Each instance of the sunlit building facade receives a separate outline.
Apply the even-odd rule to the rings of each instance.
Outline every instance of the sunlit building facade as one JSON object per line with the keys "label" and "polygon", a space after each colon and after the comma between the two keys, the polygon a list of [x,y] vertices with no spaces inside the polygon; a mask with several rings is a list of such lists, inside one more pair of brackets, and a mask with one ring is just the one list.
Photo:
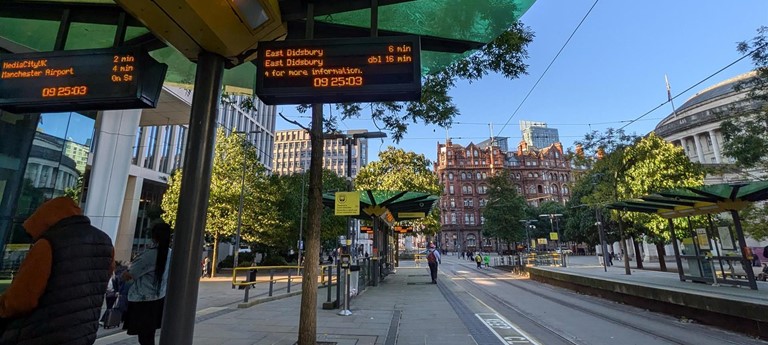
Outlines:
{"label": "sunlit building facade", "polygon": [[439,203],[441,218],[441,238],[443,248],[451,251],[476,250],[491,251],[498,249],[493,238],[482,238],[482,227],[484,222],[483,211],[488,202],[488,178],[500,170],[509,171],[511,179],[519,194],[523,196],[530,205],[536,206],[545,201],[553,201],[563,203],[569,201],[572,177],[570,163],[563,154],[563,149],[561,143],[555,143],[542,149],[530,148],[524,140],[519,145],[517,151],[505,151],[501,149],[507,147],[506,139],[499,140],[497,145],[478,145],[471,143],[465,146],[453,143],[449,138],[445,144],[437,143],[438,158],[434,168],[444,189]]}
{"label": "sunlit building facade", "polygon": [[[302,129],[297,130],[284,130],[276,131],[273,158],[274,172],[278,174],[286,174],[299,173],[309,169],[310,163],[310,140],[309,133]],[[348,148],[343,139],[324,139],[323,168],[333,171],[340,176],[347,176]],[[354,178],[362,167],[368,164],[368,138],[358,138],[351,146],[351,176]],[[368,130],[349,130],[346,134],[364,133]]]}

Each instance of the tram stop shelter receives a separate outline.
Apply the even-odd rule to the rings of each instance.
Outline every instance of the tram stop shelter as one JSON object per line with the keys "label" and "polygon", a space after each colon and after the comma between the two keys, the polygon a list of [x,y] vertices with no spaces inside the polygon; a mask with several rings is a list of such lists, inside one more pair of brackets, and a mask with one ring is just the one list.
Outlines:
{"label": "tram stop shelter", "polygon": [[[639,212],[658,215],[668,220],[675,258],[680,280],[707,283],[747,286],[757,291],[756,277],[752,268],[752,255],[746,243],[739,212],[753,203],[768,199],[768,180],[750,183],[722,184],[675,189],[656,193],[639,198],[620,201],[607,205],[607,208],[620,211]],[[687,218],[687,226],[684,237],[678,240],[673,219]],[[691,216],[706,216],[705,226],[694,229]],[[678,242],[682,242],[682,250]]]}
{"label": "tram stop shelter", "polygon": [[[373,247],[372,260],[378,261],[379,269],[374,271],[373,282],[378,285],[379,277],[383,277],[389,272],[388,268],[394,266],[398,250],[393,225],[397,222],[422,219],[428,215],[438,199],[438,196],[419,192],[403,191],[360,190],[359,192],[360,213],[351,217],[359,219],[372,221]],[[323,204],[331,209],[335,208],[335,193],[324,193],[323,198]],[[394,239],[395,246],[390,245],[390,239]]]}

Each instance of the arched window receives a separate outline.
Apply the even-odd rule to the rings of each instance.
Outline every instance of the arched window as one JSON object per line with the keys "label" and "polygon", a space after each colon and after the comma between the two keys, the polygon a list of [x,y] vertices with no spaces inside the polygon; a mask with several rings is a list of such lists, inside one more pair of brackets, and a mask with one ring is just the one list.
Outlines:
{"label": "arched window", "polygon": [[522,189],[520,185],[516,184],[515,183],[515,188],[517,192],[517,193],[521,194],[522,193]]}
{"label": "arched window", "polygon": [[551,190],[553,194],[558,194],[558,186],[554,184],[551,186]]}
{"label": "arched window", "polygon": [[535,194],[536,192],[536,187],[532,185],[528,186],[528,193],[531,194]]}
{"label": "arched window", "polygon": [[466,178],[466,173],[462,172],[461,175],[461,180],[465,180]]}
{"label": "arched window", "polygon": [[477,172],[476,175],[476,179],[480,180],[482,176],[480,172]]}
{"label": "arched window", "polygon": [[562,191],[564,195],[569,193],[568,186],[564,184],[562,187]]}
{"label": "arched window", "polygon": [[454,177],[453,173],[451,171],[448,175],[448,179],[452,181]]}
{"label": "arched window", "polygon": [[466,157],[469,158],[471,157],[471,154],[469,150],[466,150]]}
{"label": "arched window", "polygon": [[515,176],[516,179],[520,179],[521,178],[521,174],[520,173],[516,173]]}
{"label": "arched window", "polygon": [[472,247],[476,246],[476,236],[473,234],[468,234],[466,237],[466,244],[468,247]]}
{"label": "arched window", "polygon": [[482,174],[482,179],[487,179],[487,174],[488,173],[484,172]]}
{"label": "arched window", "polygon": [[538,185],[537,187],[538,191],[539,194],[543,194],[544,193],[544,189],[542,185]]}
{"label": "arched window", "polygon": [[456,214],[455,212],[451,212],[450,216],[451,218],[451,224],[455,224],[457,223]]}
{"label": "arched window", "polygon": [[530,178],[534,177],[533,176],[533,174],[529,172],[527,176]]}

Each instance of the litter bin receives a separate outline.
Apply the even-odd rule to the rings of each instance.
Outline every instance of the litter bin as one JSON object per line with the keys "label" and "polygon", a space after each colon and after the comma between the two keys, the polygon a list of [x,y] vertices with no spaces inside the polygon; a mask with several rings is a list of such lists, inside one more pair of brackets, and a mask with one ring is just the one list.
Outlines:
{"label": "litter bin", "polygon": [[359,276],[361,268],[360,265],[350,265],[350,295],[353,296],[357,295],[358,287]]}
{"label": "litter bin", "polygon": [[[255,282],[256,280],[257,273],[257,269],[251,269],[248,271],[247,280],[244,282]],[[244,285],[240,285],[239,284],[238,289],[244,289],[247,287]]]}

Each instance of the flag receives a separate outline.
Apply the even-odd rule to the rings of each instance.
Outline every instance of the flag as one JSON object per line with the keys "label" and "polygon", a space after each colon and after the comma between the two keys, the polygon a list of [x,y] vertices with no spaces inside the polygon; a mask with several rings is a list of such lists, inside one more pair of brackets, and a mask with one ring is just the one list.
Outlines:
{"label": "flag", "polygon": [[666,73],[665,75],[665,80],[667,93],[668,97],[668,101],[672,101],[671,89]]}

